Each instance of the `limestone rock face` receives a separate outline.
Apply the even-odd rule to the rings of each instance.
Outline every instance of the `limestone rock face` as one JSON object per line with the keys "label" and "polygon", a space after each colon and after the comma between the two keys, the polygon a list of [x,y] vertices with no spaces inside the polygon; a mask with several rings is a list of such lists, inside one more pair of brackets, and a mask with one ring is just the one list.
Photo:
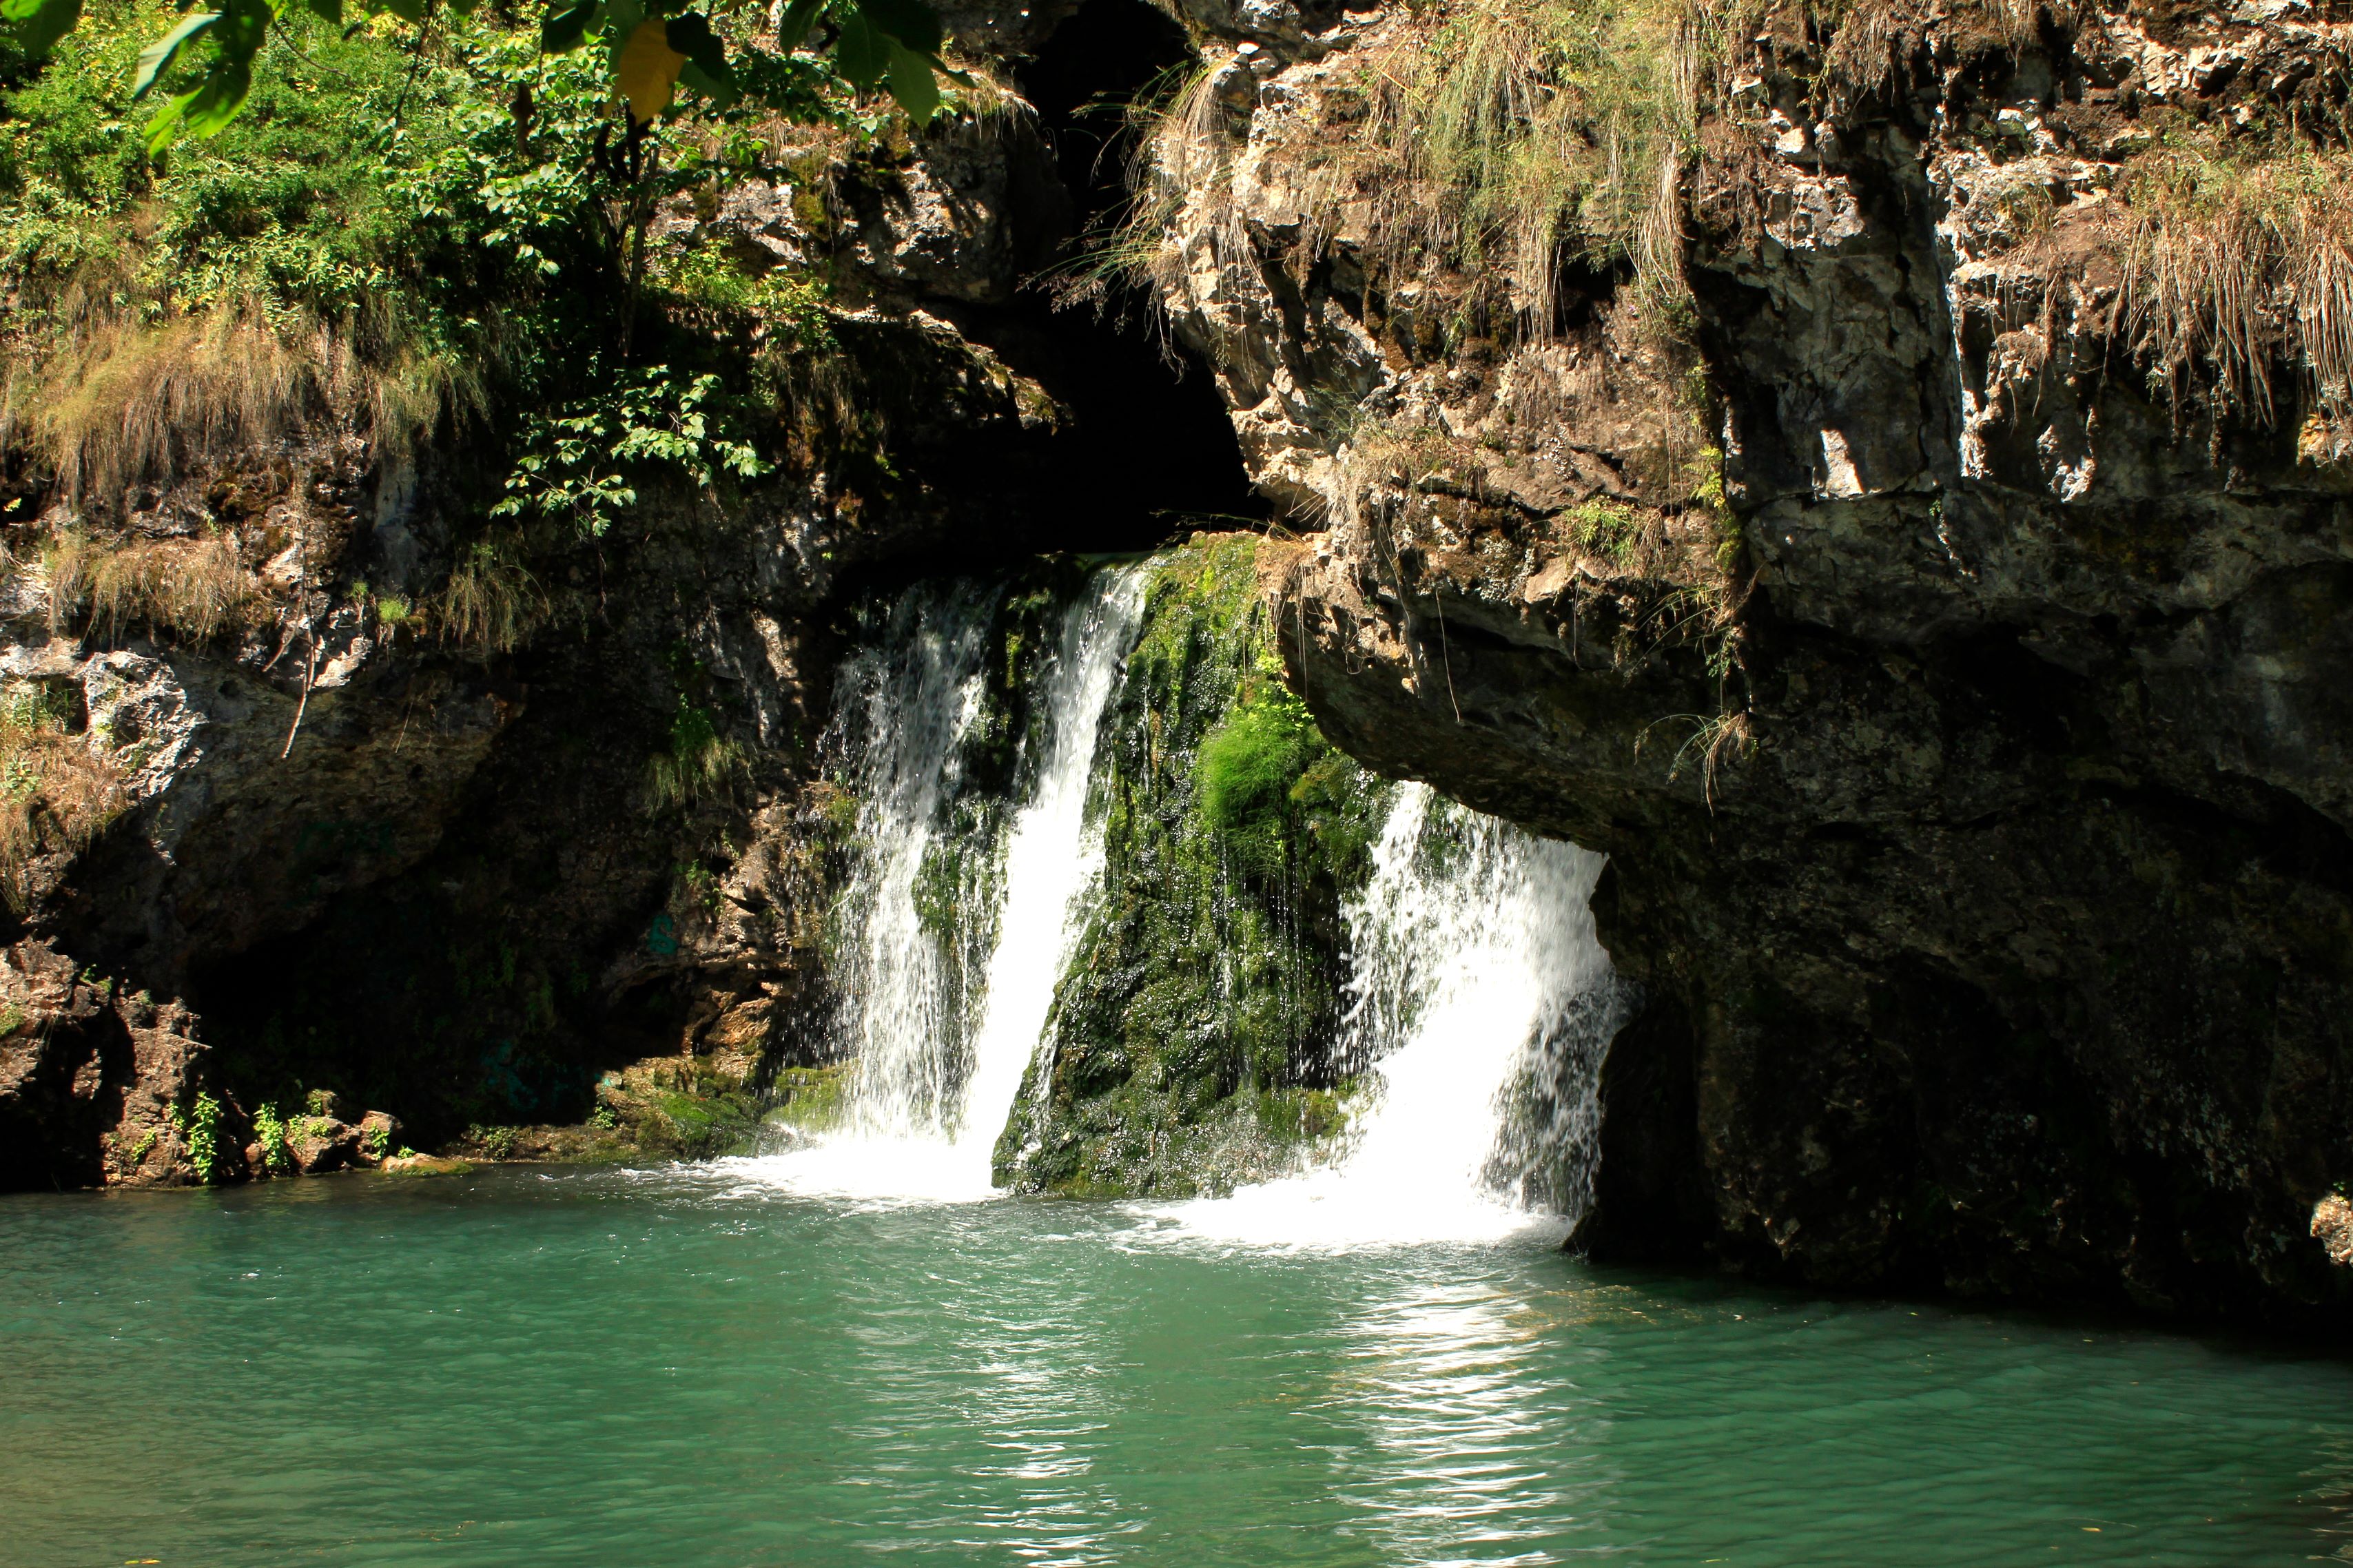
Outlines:
{"label": "limestone rock face", "polygon": [[47,1184],[43,1178],[82,1184],[172,1185],[198,1180],[182,1109],[201,1079],[205,1054],[185,1008],[116,995],[111,984],[78,973],[74,963],[44,941],[23,941],[0,952],[0,1181],[11,1185]]}
{"label": "limestone rock face", "polygon": [[1256,481],[1320,532],[1268,570],[1293,678],[1331,737],[1363,761],[1614,857],[1597,905],[1612,955],[1651,999],[1609,1059],[1600,1202],[1582,1243],[1612,1257],[1693,1257],[1820,1283],[2131,1301],[2165,1311],[2341,1323],[2353,1294],[2312,1233],[2314,1201],[2353,1170],[2348,1006],[2353,1006],[2353,521],[2346,469],[2315,450],[2286,373],[2270,421],[2168,400],[2131,366],[2114,186],[2153,104],[2239,124],[2343,50],[2342,29],[2281,16],[2197,16],[2155,37],[2137,14],[2102,13],[2066,37],[1993,41],[1899,10],[1883,89],[1822,95],[1819,46],[1767,28],[1685,184],[1683,276],[1721,461],[1726,536],[1644,468],[1661,392],[1684,373],[1620,277],[1593,280],[1554,342],[1448,341],[1424,331],[1482,280],[1443,269],[1383,289],[1358,262],[1373,240],[1359,211],[1303,195],[1302,124],[1351,135],[1330,97],[1405,21],[1357,11],[1295,41],[1228,23],[1233,88],[1173,224],[1159,285],[1176,330],[1213,360]]}

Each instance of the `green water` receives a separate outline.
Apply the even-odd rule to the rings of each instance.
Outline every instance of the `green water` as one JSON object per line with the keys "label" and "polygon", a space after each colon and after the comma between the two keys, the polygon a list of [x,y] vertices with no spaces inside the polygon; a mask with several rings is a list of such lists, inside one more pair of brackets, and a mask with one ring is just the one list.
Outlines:
{"label": "green water", "polygon": [[1537,1246],[1339,1256],[1227,1251],[1176,1239],[1151,1209],[1033,1201],[875,1210],[778,1195],[723,1172],[570,1174],[504,1170],[459,1180],[344,1178],[219,1193],[0,1199],[0,1563],[24,1564],[810,1564],[877,1563],[1354,1564],[1610,1561],[1648,1564],[2233,1564],[2353,1559],[2353,1367],[2111,1325],[1760,1294],[1705,1281],[1584,1268]]}

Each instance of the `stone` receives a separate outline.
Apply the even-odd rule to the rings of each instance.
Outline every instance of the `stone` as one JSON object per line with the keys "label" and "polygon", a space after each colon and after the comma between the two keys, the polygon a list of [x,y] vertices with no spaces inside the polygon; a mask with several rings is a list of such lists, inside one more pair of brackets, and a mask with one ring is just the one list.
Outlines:
{"label": "stone", "polygon": [[2353,1205],[2340,1191],[2326,1195],[2314,1206],[2309,1233],[2320,1241],[2331,1263],[2341,1268],[2353,1268]]}

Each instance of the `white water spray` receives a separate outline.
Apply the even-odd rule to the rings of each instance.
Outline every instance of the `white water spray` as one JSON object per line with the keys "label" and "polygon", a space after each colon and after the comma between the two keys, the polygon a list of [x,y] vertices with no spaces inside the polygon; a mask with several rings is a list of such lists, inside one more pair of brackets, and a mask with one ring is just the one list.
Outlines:
{"label": "white water spray", "polygon": [[1346,1047],[1356,1060],[1372,1063],[1371,1099],[1341,1157],[1320,1170],[1163,1210],[1182,1234],[1249,1245],[1319,1247],[1488,1241],[1520,1234],[1564,1237],[1591,1196],[1599,1058],[1623,1011],[1619,988],[1596,934],[1588,901],[1605,858],[1571,844],[1542,839],[1443,800],[1420,784],[1400,789],[1376,850],[1373,878],[1348,912],[1354,956]]}
{"label": "white water spray", "polygon": [[1039,697],[1045,736],[1028,798],[1015,816],[1004,845],[1001,877],[958,889],[975,898],[1003,889],[992,921],[964,920],[960,936],[987,953],[944,953],[941,939],[924,927],[917,879],[950,824],[958,744],[978,711],[977,660],[987,617],[976,601],[951,600],[936,627],[893,627],[902,655],[895,666],[879,653],[851,676],[869,706],[869,753],[860,773],[860,833],[871,851],[844,903],[845,927],[856,934],[843,978],[845,1035],[859,1061],[848,1125],[840,1133],[758,1164],[793,1188],[845,1196],[959,1201],[990,1195],[992,1152],[1044,1026],[1084,899],[1101,869],[1102,837],[1087,809],[1098,738],[1141,613],[1145,574],[1130,570],[1102,573],[1067,614]]}

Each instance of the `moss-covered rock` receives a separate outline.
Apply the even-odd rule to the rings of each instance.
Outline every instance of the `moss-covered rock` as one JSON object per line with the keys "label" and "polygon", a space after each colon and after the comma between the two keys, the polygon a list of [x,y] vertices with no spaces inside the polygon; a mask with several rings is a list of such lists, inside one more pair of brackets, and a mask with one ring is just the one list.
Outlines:
{"label": "moss-covered rock", "polygon": [[1043,1047],[996,1152],[998,1180],[1029,1190],[1101,1194],[1219,1191],[1289,1164],[1302,1142],[1338,1130],[1347,1074],[1337,1055],[1345,939],[1342,903],[1363,880],[1385,787],[1331,748],[1282,679],[1259,591],[1254,536],[1199,536],[1158,562],[1098,771],[1105,857],[1101,889],[1065,972]]}

